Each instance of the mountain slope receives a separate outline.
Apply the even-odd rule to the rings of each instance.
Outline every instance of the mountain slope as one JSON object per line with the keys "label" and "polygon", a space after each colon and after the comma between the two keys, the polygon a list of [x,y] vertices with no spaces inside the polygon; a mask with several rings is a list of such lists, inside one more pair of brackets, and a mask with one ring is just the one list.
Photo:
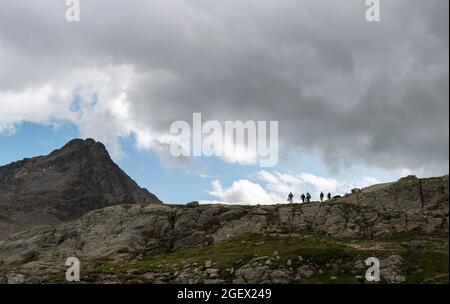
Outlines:
{"label": "mountain slope", "polygon": [[143,203],[160,204],[161,202],[157,197],[145,189],[141,188],[112,161],[104,145],[91,139],[74,139],[58,150],[54,151],[47,156],[36,157],[19,161],[0,167],[0,216],[16,221],[25,225],[46,224],[52,224],[77,218],[89,211],[123,203]]}

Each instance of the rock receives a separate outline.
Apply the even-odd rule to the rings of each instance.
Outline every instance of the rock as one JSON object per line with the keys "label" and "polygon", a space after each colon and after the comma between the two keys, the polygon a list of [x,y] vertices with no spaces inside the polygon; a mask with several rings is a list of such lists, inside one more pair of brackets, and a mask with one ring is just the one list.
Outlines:
{"label": "rock", "polygon": [[222,279],[204,279],[203,282],[205,284],[223,284],[226,282]]}
{"label": "rock", "polygon": [[289,271],[284,269],[278,269],[274,270],[269,274],[270,282],[274,284],[286,284],[291,283],[291,275]]}
{"label": "rock", "polygon": [[238,277],[233,280],[233,284],[247,284],[247,283],[243,277]]}
{"label": "rock", "polygon": [[363,262],[364,261],[358,260],[354,263],[354,268],[358,270],[358,271],[363,270],[367,268]]}
{"label": "rock", "polygon": [[208,260],[206,261],[205,262],[205,267],[208,268],[212,267],[212,261]]}
{"label": "rock", "polygon": [[250,260],[250,263],[252,263],[260,261],[269,259],[269,257],[267,256],[262,256],[260,257],[256,257]]}
{"label": "rock", "polygon": [[331,276],[330,279],[331,280],[336,280],[339,278],[335,276]]}
{"label": "rock", "polygon": [[398,267],[402,265],[404,261],[402,257],[399,255],[391,255],[386,258],[381,260],[380,261],[380,266],[381,268],[385,268]]}
{"label": "rock", "polygon": [[406,278],[404,276],[398,275],[395,277],[395,282],[398,283],[402,283],[406,282]]}
{"label": "rock", "polygon": [[220,269],[213,268],[209,268],[205,270],[205,274],[209,275],[210,278],[214,278],[218,277],[219,273],[220,273]]}
{"label": "rock", "polygon": [[25,282],[25,276],[21,274],[11,273],[6,275],[8,285],[9,284],[21,284]]}
{"label": "rock", "polygon": [[24,264],[34,260],[38,258],[39,254],[36,250],[32,249],[25,248],[23,252],[17,252],[19,253],[13,256],[7,257],[6,256],[5,261],[9,264]]}
{"label": "rock", "polygon": [[158,275],[158,274],[150,272],[148,273],[146,273],[141,276],[148,281],[153,282],[156,278]]}
{"label": "rock", "polygon": [[195,274],[191,272],[184,270],[178,274],[178,276],[174,277],[174,283],[183,284],[198,284],[202,283],[204,279],[201,275]]}
{"label": "rock", "polygon": [[172,275],[169,273],[161,273],[159,276],[159,280],[163,282],[166,282],[171,280],[174,279],[173,275]]}
{"label": "rock", "polygon": [[250,266],[244,266],[235,271],[235,278],[232,282],[236,284],[240,283],[259,284],[264,281],[270,280],[269,273],[270,275],[270,267],[268,266],[258,266],[254,267]]}
{"label": "rock", "polygon": [[286,263],[288,265],[286,266],[291,266],[292,264],[292,263],[291,259],[288,259]]}
{"label": "rock", "polygon": [[201,204],[197,201],[193,201],[188,203],[187,202],[186,206],[191,207],[197,207]]}
{"label": "rock", "polygon": [[397,255],[391,255],[386,258],[380,260],[380,276],[384,278],[388,284],[397,284],[402,283],[406,281],[405,277],[401,275],[399,275],[399,273],[404,262],[403,258],[401,256]]}
{"label": "rock", "polygon": [[302,279],[306,279],[310,278],[314,276],[314,269],[312,266],[308,265],[304,265],[297,268],[297,273]]}

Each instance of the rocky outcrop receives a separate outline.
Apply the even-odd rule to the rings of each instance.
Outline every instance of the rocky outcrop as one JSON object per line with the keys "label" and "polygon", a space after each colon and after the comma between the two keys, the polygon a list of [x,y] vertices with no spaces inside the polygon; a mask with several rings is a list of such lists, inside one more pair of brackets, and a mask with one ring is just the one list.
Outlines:
{"label": "rocky outcrop", "polygon": [[[112,161],[104,145],[91,139],[75,139],[66,144],[63,148],[54,151],[47,156],[36,157],[19,161],[0,167],[0,227],[14,227],[13,222],[20,223],[16,226],[43,224],[53,224],[77,218],[88,212],[93,210],[124,203],[140,203],[161,204],[160,200],[145,189],[141,188]],[[9,219],[8,223],[2,219]]]}
{"label": "rocky outcrop", "polygon": [[345,196],[345,201],[349,203],[364,206],[371,206],[382,209],[401,210],[406,211],[411,210],[415,210],[423,208],[428,209],[448,205],[448,176],[440,177],[426,178],[420,179],[415,176],[407,176],[394,183],[381,184],[372,186],[364,189],[352,189],[352,195]]}
{"label": "rocky outcrop", "polygon": [[0,240],[11,234],[15,233],[13,232],[18,232],[21,228],[21,227],[20,223],[13,220],[7,217],[0,215]]}
{"label": "rocky outcrop", "polygon": [[360,190],[340,198],[321,203],[283,205],[251,206],[212,205],[187,206],[136,204],[113,206],[90,212],[77,220],[52,226],[42,226],[13,235],[0,243],[0,260],[7,264],[19,264],[37,260],[51,260],[74,256],[86,259],[128,259],[143,255],[148,256],[175,251],[179,249],[220,243],[231,238],[250,233],[269,234],[301,234],[307,232],[312,232],[343,239],[379,239],[400,233],[415,233],[429,235],[448,235],[448,176],[439,178],[419,179],[410,177],[375,190],[367,189]]}

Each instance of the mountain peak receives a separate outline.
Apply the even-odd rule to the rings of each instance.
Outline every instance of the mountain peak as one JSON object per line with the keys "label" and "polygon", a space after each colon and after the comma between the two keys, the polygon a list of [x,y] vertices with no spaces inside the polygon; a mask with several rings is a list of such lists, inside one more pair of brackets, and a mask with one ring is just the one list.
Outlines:
{"label": "mountain peak", "polygon": [[50,155],[54,154],[63,153],[68,153],[80,151],[85,152],[89,152],[93,154],[100,154],[109,158],[109,154],[104,144],[95,140],[91,138],[83,139],[76,138],[71,140],[63,146],[63,147],[52,152]]}
{"label": "mountain peak", "polygon": [[63,147],[76,146],[89,146],[100,145],[104,147],[104,145],[100,142],[98,142],[91,138],[82,139],[78,138],[77,138],[70,140],[67,144],[62,147],[65,148]]}
{"label": "mountain peak", "polygon": [[142,188],[114,163],[104,145],[92,139],[74,139],[70,141],[61,148],[52,152],[48,155],[31,158],[0,167],[0,215],[22,222],[37,224],[46,224],[68,220],[78,217],[89,211],[109,206],[125,203],[150,203],[161,204],[160,200],[146,189]]}

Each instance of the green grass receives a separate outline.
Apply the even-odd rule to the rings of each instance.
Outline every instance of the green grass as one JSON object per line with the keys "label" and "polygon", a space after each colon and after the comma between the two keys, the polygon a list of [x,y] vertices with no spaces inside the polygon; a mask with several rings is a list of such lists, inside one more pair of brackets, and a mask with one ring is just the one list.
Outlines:
{"label": "green grass", "polygon": [[287,237],[265,236],[253,234],[231,239],[220,244],[204,247],[179,250],[173,253],[156,256],[148,257],[138,263],[146,268],[152,268],[160,264],[159,268],[167,267],[166,270],[171,270],[170,265],[178,265],[188,263],[204,263],[205,260],[211,260],[217,263],[219,267],[227,267],[232,265],[237,260],[247,261],[258,256],[273,256],[276,251],[281,261],[287,261],[288,258],[296,258],[300,255],[306,258],[314,258],[320,261],[325,261],[332,257],[348,256],[351,252],[351,248],[338,243],[325,240],[306,237]]}
{"label": "green grass", "polygon": [[304,237],[281,237],[252,234],[241,237],[231,239],[216,245],[204,247],[179,250],[173,253],[147,257],[141,260],[135,261],[126,261],[118,263],[106,261],[107,262],[99,262],[95,269],[85,272],[88,276],[95,276],[99,274],[105,274],[126,275],[131,269],[136,274],[142,274],[148,272],[174,272],[182,268],[184,265],[196,263],[202,265],[209,260],[215,263],[217,268],[224,270],[231,267],[236,268],[245,264],[256,257],[268,256],[274,258],[274,264],[286,265],[287,261],[291,260],[293,268],[300,266],[299,255],[305,260],[313,260],[317,263],[324,263],[332,258],[348,258],[357,254],[353,248],[331,241],[308,236]]}
{"label": "green grass", "polygon": [[[392,249],[368,250],[355,245],[376,245],[379,241],[370,240],[349,242],[312,234],[308,235],[283,235],[271,236],[256,234],[251,234],[240,237],[230,239],[222,243],[209,246],[177,250],[176,252],[146,257],[140,260],[126,261],[96,261],[91,269],[82,269],[82,281],[95,282],[109,274],[121,281],[129,283],[138,282],[139,276],[147,272],[172,273],[183,269],[184,265],[196,263],[199,267],[209,260],[216,264],[212,267],[221,269],[222,278],[227,282],[232,282],[232,276],[224,270],[232,267],[236,269],[248,263],[256,257],[268,256],[273,258],[273,264],[287,268],[287,261],[291,260],[291,267],[294,271],[300,266],[306,263],[315,265],[316,271],[314,277],[298,282],[309,284],[355,284],[360,283],[350,271],[355,260],[364,260],[371,255],[381,259],[392,254],[401,255],[405,261],[402,274],[406,277],[408,283],[448,283],[448,243],[443,239],[435,239],[418,236],[416,240],[424,241],[427,245],[421,250],[414,250],[400,246]],[[381,241],[384,243],[389,242],[396,243],[414,240],[411,235],[404,235]],[[338,269],[334,269],[326,266],[329,260],[341,259],[348,267],[343,266]],[[65,278],[62,276],[51,280],[63,282]],[[322,273],[318,273],[317,269],[322,269]],[[301,255],[304,261],[298,260]],[[264,258],[260,263],[266,263]]]}
{"label": "green grass", "polygon": [[406,250],[402,255],[406,262],[410,266],[407,270],[407,274],[406,276],[407,282],[414,283],[442,283],[449,284],[449,260],[448,247],[446,251],[434,251],[426,250],[422,251]]}
{"label": "green grass", "polygon": [[[304,284],[361,284],[361,282],[356,279],[353,275],[346,273],[342,273],[334,271],[324,271],[323,274],[317,274],[311,278],[303,280],[299,283]],[[337,278],[335,279],[331,278],[333,277]]]}

